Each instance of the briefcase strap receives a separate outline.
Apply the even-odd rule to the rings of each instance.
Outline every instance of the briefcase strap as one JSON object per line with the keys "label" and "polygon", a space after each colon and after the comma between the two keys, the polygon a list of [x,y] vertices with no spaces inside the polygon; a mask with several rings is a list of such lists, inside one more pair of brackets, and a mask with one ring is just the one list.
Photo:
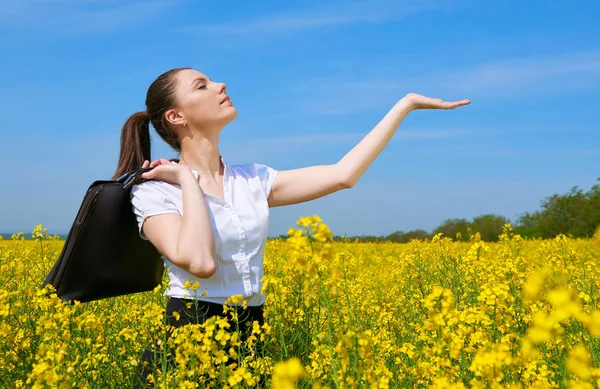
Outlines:
{"label": "briefcase strap", "polygon": [[117,182],[124,184],[123,188],[126,189],[135,183],[138,176],[139,175],[145,172],[149,171],[153,169],[153,167],[148,167],[144,168],[139,168],[135,170],[125,173],[117,179]]}

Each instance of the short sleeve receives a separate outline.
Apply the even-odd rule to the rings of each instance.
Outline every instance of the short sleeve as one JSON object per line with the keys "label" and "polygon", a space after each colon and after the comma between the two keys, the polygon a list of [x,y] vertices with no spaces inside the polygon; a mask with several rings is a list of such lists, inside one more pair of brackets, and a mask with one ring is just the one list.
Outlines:
{"label": "short sleeve", "polygon": [[268,199],[274,180],[275,177],[278,172],[278,170],[263,164],[252,163],[257,175],[259,178],[264,190],[265,196]]}
{"label": "short sleeve", "polygon": [[136,217],[140,237],[145,240],[148,240],[142,230],[143,224],[146,218],[155,215],[173,213],[179,214],[180,213],[174,202],[162,191],[157,186],[158,182],[154,181],[147,181],[133,186],[130,195],[132,205],[132,209]]}

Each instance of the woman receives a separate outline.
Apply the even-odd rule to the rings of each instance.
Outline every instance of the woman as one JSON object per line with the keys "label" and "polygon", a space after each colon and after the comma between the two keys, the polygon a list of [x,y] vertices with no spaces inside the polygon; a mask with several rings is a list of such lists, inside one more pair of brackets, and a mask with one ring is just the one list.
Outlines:
{"label": "woman", "polygon": [[[162,253],[171,283],[163,295],[169,296],[166,314],[170,325],[179,326],[192,322],[201,322],[214,315],[222,314],[224,305],[230,296],[241,294],[248,303],[248,309],[238,308],[243,321],[263,321],[262,308],[265,296],[260,294],[263,271],[263,256],[268,230],[269,208],[309,201],[353,186],[389,141],[405,116],[415,109],[451,109],[468,104],[468,100],[448,102],[410,93],[399,101],[364,139],[335,164],[280,171],[254,162],[237,165],[228,165],[219,152],[219,137],[223,128],[237,116],[237,111],[227,94],[225,84],[212,81],[205,74],[190,68],[176,68],[161,75],[150,85],[146,99],[146,110],[134,114],[128,118],[122,129],[120,158],[114,178],[141,166],[154,168],[140,176],[147,181],[133,187],[131,201],[138,221],[140,237],[149,241]],[[160,137],[181,155],[179,160],[158,159],[151,162],[149,124],[153,125]],[[141,360],[151,362],[152,351],[147,349]],[[149,371],[140,365],[138,376],[144,378]],[[184,309],[189,301],[194,301],[194,309]],[[173,320],[174,311],[181,315],[180,320]],[[196,283],[201,284],[199,289],[187,287]]]}

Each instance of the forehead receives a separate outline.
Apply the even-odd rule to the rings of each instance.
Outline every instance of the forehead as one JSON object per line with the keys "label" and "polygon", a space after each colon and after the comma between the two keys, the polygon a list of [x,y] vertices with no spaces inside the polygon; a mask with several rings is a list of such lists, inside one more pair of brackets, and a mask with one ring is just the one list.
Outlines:
{"label": "forehead", "polygon": [[178,72],[178,76],[181,82],[181,86],[185,87],[190,86],[193,82],[199,78],[209,80],[209,77],[201,72],[193,69],[185,69]]}

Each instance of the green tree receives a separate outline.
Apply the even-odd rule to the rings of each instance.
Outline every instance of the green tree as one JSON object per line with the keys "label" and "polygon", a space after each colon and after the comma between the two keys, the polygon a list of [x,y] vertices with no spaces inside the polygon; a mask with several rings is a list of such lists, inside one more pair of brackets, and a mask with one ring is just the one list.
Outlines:
{"label": "green tree", "polygon": [[576,186],[564,195],[555,194],[544,199],[541,203],[541,210],[531,213],[520,215],[517,231],[525,237],[540,237],[548,239],[561,234],[570,235],[576,238],[581,237],[592,237],[596,229],[600,224],[600,184],[595,184],[589,191],[585,192]]}
{"label": "green tree", "polygon": [[500,215],[490,214],[485,214],[474,218],[471,224],[472,232],[474,234],[478,232],[483,240],[493,242],[499,240],[499,235],[501,235],[503,230],[503,226],[510,221],[505,217]]}
{"label": "green tree", "polygon": [[471,223],[467,219],[461,218],[456,218],[452,219],[447,219],[443,221],[441,225],[436,228],[433,232],[434,235],[439,233],[443,233],[447,237],[451,238],[458,241],[468,241],[470,234],[469,232]]}
{"label": "green tree", "polygon": [[397,231],[389,235],[384,240],[388,241],[400,243],[406,243],[414,239],[418,239],[423,240],[429,238],[430,234],[426,231],[421,229],[416,229],[418,230],[414,230],[407,232]]}
{"label": "green tree", "polygon": [[515,227],[515,232],[520,235],[524,238],[543,238],[543,233],[540,227],[540,213],[538,212],[530,213],[526,212],[519,215],[518,223]]}

